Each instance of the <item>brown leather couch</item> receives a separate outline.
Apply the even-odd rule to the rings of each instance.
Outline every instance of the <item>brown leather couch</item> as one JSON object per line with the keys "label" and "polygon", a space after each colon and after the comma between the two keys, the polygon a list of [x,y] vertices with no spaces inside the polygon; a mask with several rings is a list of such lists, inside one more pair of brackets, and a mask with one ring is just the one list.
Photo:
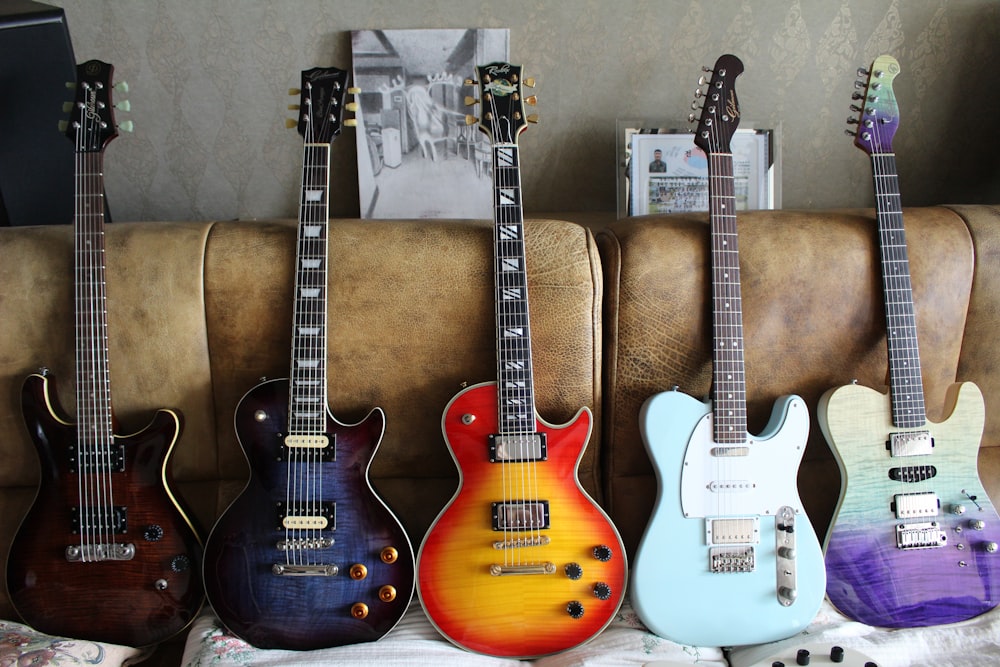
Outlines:
{"label": "brown leather couch", "polygon": [[[708,392],[710,375],[706,215],[676,215],[617,221],[577,215],[582,223],[529,219],[526,231],[537,405],[546,421],[563,424],[583,405],[595,411],[595,427],[578,473],[582,484],[610,512],[630,551],[637,545],[655,495],[655,480],[638,432],[637,412],[648,396],[676,385],[695,396]],[[240,397],[262,377],[288,376],[295,227],[294,221],[115,223],[107,231],[109,334],[113,404],[123,433],[142,429],[160,406],[183,412],[184,431],[171,459],[176,488],[205,532],[242,486],[248,473],[233,427],[233,410]],[[330,227],[331,268],[329,361],[331,410],[342,421],[357,421],[376,405],[386,410],[387,428],[371,469],[373,483],[407,528],[415,550],[428,526],[454,490],[458,478],[439,427],[443,406],[465,384],[495,379],[491,226],[483,222],[335,220]],[[760,431],[776,397],[795,392],[807,400],[813,417],[820,393],[855,379],[868,386],[883,386],[887,360],[872,210],[862,211],[773,211],[744,213],[739,220],[750,431]],[[1000,355],[994,346],[1000,321],[1000,208],[960,205],[905,210],[929,418],[940,421],[945,388],[957,379],[976,381],[987,398],[987,424],[980,457],[981,474],[993,498],[1000,497]],[[0,559],[32,499],[38,478],[36,456],[21,417],[19,395],[23,379],[43,365],[57,381],[59,398],[70,416],[75,414],[71,230],[69,226],[0,229]],[[837,498],[839,479],[833,459],[814,421],[799,481],[807,511],[822,536]],[[5,589],[0,599],[0,618],[15,618]]]}

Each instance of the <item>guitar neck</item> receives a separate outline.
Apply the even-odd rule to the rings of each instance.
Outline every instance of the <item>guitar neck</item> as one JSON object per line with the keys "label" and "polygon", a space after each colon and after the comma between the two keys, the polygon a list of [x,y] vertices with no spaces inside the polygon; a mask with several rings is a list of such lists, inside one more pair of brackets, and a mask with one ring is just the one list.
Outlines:
{"label": "guitar neck", "polygon": [[76,152],[74,233],[75,245],[75,276],[77,417],[77,428],[83,442],[112,443],[112,422],[108,352],[104,215],[103,153],[99,151],[81,151]]}
{"label": "guitar neck", "polygon": [[895,157],[893,153],[874,153],[870,154],[872,160],[886,321],[889,364],[890,392],[893,423],[899,428],[920,427],[925,424],[926,416],[909,266]]}
{"label": "guitar neck", "polygon": [[520,182],[518,146],[512,143],[501,143],[493,145],[494,203],[495,288],[497,343],[498,412],[500,434],[530,433],[535,431],[535,403],[533,382],[526,269]]}
{"label": "guitar neck", "polygon": [[732,153],[711,153],[709,157],[709,193],[711,241],[713,320],[713,407],[715,441],[719,443],[741,443],[747,440],[745,376],[743,342],[742,309]]}
{"label": "guitar neck", "polygon": [[289,434],[322,434],[326,427],[327,379],[326,367],[327,345],[328,206],[330,158],[330,145],[326,143],[306,143],[304,147],[297,243],[296,266],[288,420]]}

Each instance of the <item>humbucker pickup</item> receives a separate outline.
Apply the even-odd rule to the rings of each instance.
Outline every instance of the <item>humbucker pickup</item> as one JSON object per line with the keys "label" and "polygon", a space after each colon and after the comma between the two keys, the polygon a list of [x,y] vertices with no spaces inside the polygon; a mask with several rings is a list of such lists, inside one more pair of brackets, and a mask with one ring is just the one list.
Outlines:
{"label": "humbucker pickup", "polygon": [[519,501],[497,502],[492,503],[492,527],[494,531],[523,531],[549,529],[549,503],[545,500],[539,501]]}
{"label": "humbucker pickup", "polygon": [[285,461],[289,459],[289,450],[293,450],[297,457],[318,456],[321,462],[336,462],[336,437],[326,434],[290,434],[282,436],[277,456],[277,461]]}
{"label": "humbucker pickup", "polygon": [[[336,503],[317,503],[314,510],[312,503],[298,502],[291,512],[287,512],[284,504],[280,503],[276,506],[277,511],[278,525],[277,530],[295,529],[312,530],[336,530]],[[308,513],[298,510],[306,508],[310,509]]]}
{"label": "humbucker pickup", "polygon": [[124,446],[120,444],[113,444],[108,448],[99,448],[95,446],[82,448],[73,445],[68,448],[69,458],[69,469],[70,473],[125,472],[125,459]]}
{"label": "humbucker pickup", "polygon": [[110,529],[114,533],[119,534],[126,533],[128,528],[127,515],[127,506],[115,506],[110,508],[106,507],[96,508],[84,508],[82,512],[79,507],[70,507],[71,532],[78,535],[82,530],[89,533],[96,531],[105,531]]}
{"label": "humbucker pickup", "polygon": [[934,443],[933,439],[928,431],[912,431],[908,432],[899,432],[891,433],[889,441],[886,443],[886,447],[890,452],[892,457],[898,457],[928,455],[932,454]]}
{"label": "humbucker pickup", "polygon": [[525,433],[523,434],[491,434],[488,438],[489,459],[490,463],[503,462],[520,462],[543,461],[547,460],[547,446],[545,433]]}
{"label": "humbucker pickup", "polygon": [[923,492],[925,493],[895,494],[891,507],[895,514],[896,518],[903,519],[937,516],[940,504],[937,495],[932,492]]}

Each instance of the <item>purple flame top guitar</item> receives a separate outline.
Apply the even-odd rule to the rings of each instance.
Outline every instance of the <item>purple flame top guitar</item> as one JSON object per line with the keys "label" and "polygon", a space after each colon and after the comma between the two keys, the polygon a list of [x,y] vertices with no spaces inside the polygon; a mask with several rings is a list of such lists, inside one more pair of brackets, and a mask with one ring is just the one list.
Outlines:
{"label": "purple flame top guitar", "polygon": [[730,143],[741,116],[734,83],[743,70],[743,63],[733,55],[722,55],[713,68],[694,141],[708,155],[713,329],[712,396],[707,403],[675,390],[654,395],[640,408],[640,430],[657,476],[658,490],[653,512],[636,553],[631,589],[633,604],[642,621],[657,634],[684,644],[726,646],[769,642],[795,635],[810,623],[822,602],[825,580],[820,543],[802,507],[796,486],[797,472],[808,435],[809,417],[805,401],[794,394],[778,398],[764,431],[758,437],[747,433],[747,422],[741,292],[733,160]]}
{"label": "purple flame top guitar", "polygon": [[533,97],[521,99],[522,84],[534,86],[532,79],[522,80],[520,65],[494,63],[477,67],[481,112],[480,127],[492,140],[494,186],[494,280],[496,316],[497,381],[464,388],[445,408],[441,429],[460,473],[459,488],[425,535],[418,557],[419,597],[433,625],[450,641],[473,652],[524,659],[561,652],[590,640],[612,621],[625,595],[626,559],[621,539],[605,513],[581,488],[576,471],[591,430],[591,412],[583,407],[568,425],[554,426],[541,420],[536,413],[528,305],[528,292],[517,138],[531,118],[524,115],[522,102],[533,103]]}
{"label": "purple flame top guitar", "polygon": [[841,494],[825,544],[828,598],[843,614],[867,624],[888,627],[917,627],[962,621],[994,608],[1000,601],[1000,520],[978,477],[977,456],[986,413],[981,392],[971,381],[952,385],[946,394],[945,421],[935,424],[926,419],[914,306],[895,158],[891,143],[900,119],[892,85],[901,68],[894,57],[883,55],[874,60],[870,71],[859,71],[868,81],[857,81],[851,122],[857,125],[855,144],[871,157],[885,310],[889,368],[889,394],[854,384],[826,391],[817,406],[818,421],[841,469]]}
{"label": "purple flame top guitar", "polygon": [[14,607],[29,625],[49,634],[138,646],[153,645],[178,633],[190,623],[204,602],[199,567],[201,546],[193,528],[169,487],[168,459],[181,431],[181,414],[171,410],[160,409],[146,429],[131,435],[117,435],[111,400],[108,345],[107,308],[114,300],[105,283],[103,149],[117,134],[111,98],[113,66],[93,59],[77,66],[76,98],[66,134],[75,141],[75,248],[76,424],[70,422],[59,406],[52,382],[45,372],[27,377],[22,390],[22,412],[41,461],[41,481],[35,501],[17,531],[8,557],[7,584]]}
{"label": "purple flame top guitar", "polygon": [[247,486],[217,521],[205,546],[204,571],[207,596],[216,613],[230,631],[257,647],[305,650],[377,640],[398,624],[412,596],[414,581],[413,551],[402,525],[371,487],[367,471],[384,432],[385,416],[377,407],[360,422],[349,426],[336,420],[328,409],[327,340],[328,240],[331,143],[352,120],[343,120],[347,92],[348,72],[330,67],[303,71],[297,127],[304,138],[294,293],[290,378],[259,383],[240,400],[235,413],[235,431],[252,470]]}

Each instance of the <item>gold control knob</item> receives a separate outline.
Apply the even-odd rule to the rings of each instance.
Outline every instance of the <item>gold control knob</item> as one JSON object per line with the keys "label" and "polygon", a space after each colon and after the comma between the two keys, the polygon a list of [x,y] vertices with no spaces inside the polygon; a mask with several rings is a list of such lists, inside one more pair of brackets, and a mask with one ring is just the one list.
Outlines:
{"label": "gold control knob", "polygon": [[362,564],[355,564],[351,566],[349,572],[349,576],[354,580],[362,580],[366,578],[368,573],[367,567]]}
{"label": "gold control knob", "polygon": [[369,613],[369,609],[366,603],[358,602],[351,606],[351,616],[359,620],[367,617]]}
{"label": "gold control knob", "polygon": [[398,559],[398,551],[394,547],[388,546],[381,551],[380,556],[381,559],[384,563],[389,564],[395,563]]}
{"label": "gold control knob", "polygon": [[380,600],[384,602],[391,602],[395,600],[397,596],[397,592],[394,586],[390,585],[385,585],[379,588],[378,595]]}

